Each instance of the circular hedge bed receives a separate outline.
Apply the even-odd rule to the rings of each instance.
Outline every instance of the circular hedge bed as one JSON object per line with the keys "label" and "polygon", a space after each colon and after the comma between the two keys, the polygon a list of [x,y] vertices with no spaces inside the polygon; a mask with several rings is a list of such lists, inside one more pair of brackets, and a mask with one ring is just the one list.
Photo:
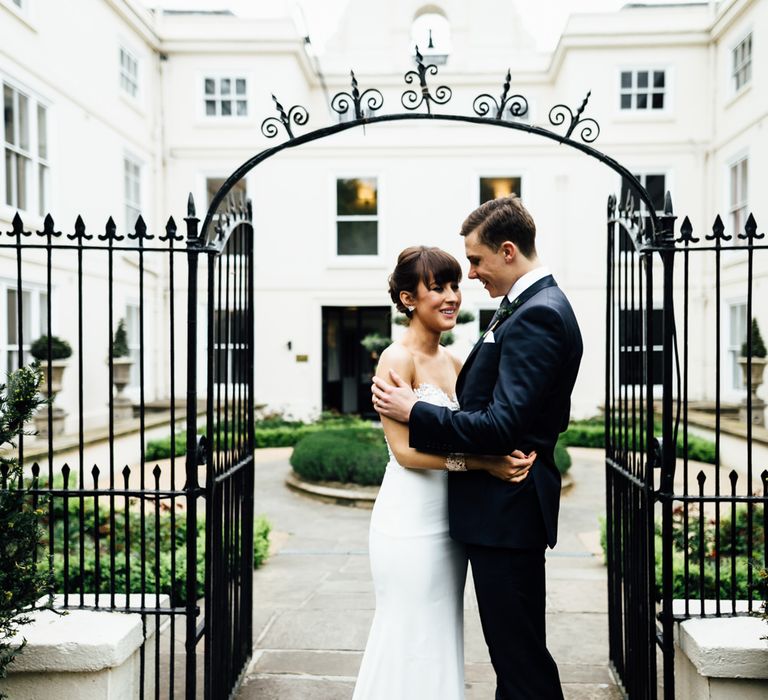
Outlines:
{"label": "circular hedge bed", "polygon": [[[297,442],[290,459],[294,471],[301,477],[309,481],[332,481],[365,485],[379,485],[383,478],[388,458],[388,454],[382,429],[367,427],[351,427],[311,433]],[[564,446],[557,443],[554,456],[556,464],[562,475],[571,467],[571,458]]]}
{"label": "circular hedge bed", "polygon": [[378,485],[382,481],[388,459],[388,454],[382,430],[368,427],[329,430],[310,434],[303,438],[296,444],[290,459],[291,466],[302,478],[312,481],[334,481],[364,485]]}

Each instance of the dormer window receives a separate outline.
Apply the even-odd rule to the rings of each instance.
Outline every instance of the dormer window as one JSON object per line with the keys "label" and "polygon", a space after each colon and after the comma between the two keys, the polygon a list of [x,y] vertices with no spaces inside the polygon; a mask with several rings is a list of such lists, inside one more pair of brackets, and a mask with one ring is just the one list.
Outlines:
{"label": "dormer window", "polygon": [[411,30],[411,52],[414,53],[417,46],[426,64],[442,65],[446,63],[451,49],[450,32],[450,25],[446,16],[439,8],[432,6],[425,6],[416,13]]}

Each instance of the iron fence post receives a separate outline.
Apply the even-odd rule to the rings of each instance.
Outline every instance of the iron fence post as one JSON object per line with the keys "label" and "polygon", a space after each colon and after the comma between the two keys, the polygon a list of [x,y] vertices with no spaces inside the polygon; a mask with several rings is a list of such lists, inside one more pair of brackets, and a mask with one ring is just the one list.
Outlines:
{"label": "iron fence post", "polygon": [[186,546],[186,635],[185,643],[186,661],[185,695],[188,700],[193,700],[196,696],[196,651],[197,633],[196,626],[197,610],[196,591],[197,569],[197,509],[198,481],[197,476],[198,458],[196,446],[197,438],[197,305],[198,267],[200,248],[198,229],[199,220],[195,215],[195,207],[193,198],[190,192],[185,220],[187,227],[188,294],[187,323],[187,374],[186,421],[186,489],[187,493]]}
{"label": "iron fence post", "polygon": [[662,508],[662,608],[661,612],[664,694],[665,700],[674,700],[674,680],[673,589],[674,583],[673,560],[673,513],[674,479],[676,460],[676,440],[673,410],[673,354],[675,349],[674,280],[674,261],[675,249],[674,226],[676,218],[673,213],[671,194],[667,192],[665,198],[664,215],[660,218],[661,229],[658,233],[656,243],[663,248],[661,255],[663,266],[663,368],[662,429],[661,475],[658,493]]}

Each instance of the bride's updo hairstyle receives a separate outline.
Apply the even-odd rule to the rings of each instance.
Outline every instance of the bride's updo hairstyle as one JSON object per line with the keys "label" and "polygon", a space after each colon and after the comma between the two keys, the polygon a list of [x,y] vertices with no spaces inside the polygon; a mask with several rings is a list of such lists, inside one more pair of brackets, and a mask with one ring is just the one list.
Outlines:
{"label": "bride's updo hairstyle", "polygon": [[398,257],[397,263],[395,268],[389,277],[389,291],[391,299],[400,312],[411,318],[412,314],[403,304],[400,299],[400,293],[405,291],[415,296],[420,280],[427,287],[432,282],[442,285],[460,282],[462,277],[461,267],[456,259],[452,255],[437,247],[413,246],[402,251]]}

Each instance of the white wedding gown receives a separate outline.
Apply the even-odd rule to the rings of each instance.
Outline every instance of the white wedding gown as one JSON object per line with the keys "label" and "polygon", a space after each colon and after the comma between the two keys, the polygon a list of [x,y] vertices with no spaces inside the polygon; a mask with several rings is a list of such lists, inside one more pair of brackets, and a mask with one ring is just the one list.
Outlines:
{"label": "white wedding gown", "polygon": [[[372,512],[369,543],[370,561],[376,597],[376,609],[352,700],[464,700],[463,595],[468,561],[462,544],[451,540],[448,530],[447,471],[406,468],[399,465],[390,450],[390,459]],[[420,400],[458,410],[458,404],[435,385],[422,384],[414,390]]]}

